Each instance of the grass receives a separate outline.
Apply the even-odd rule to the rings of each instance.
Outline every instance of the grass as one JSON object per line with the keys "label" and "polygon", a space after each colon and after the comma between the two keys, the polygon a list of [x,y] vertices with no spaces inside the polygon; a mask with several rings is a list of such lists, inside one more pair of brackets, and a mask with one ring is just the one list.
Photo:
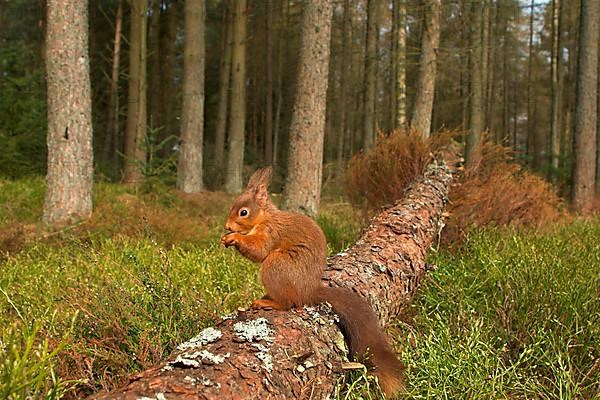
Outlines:
{"label": "grass", "polygon": [[485,398],[585,399],[598,398],[600,385],[600,248],[597,241],[600,236],[600,220],[577,222],[567,226],[558,226],[546,233],[498,231],[486,230],[471,235],[460,251],[452,253],[443,251],[434,257],[438,267],[430,276],[418,299],[412,304],[410,312],[415,318],[408,324],[399,324],[399,341],[403,346],[403,358],[411,368],[409,382],[410,398]]}
{"label": "grass", "polygon": [[[132,372],[151,366],[168,355],[175,345],[239,306],[246,306],[263,291],[257,279],[257,267],[236,254],[217,245],[230,196],[220,194],[186,197],[173,192],[143,193],[109,184],[97,185],[95,197],[96,214],[92,220],[71,230],[47,232],[36,224],[43,199],[43,181],[34,179],[26,181],[0,181],[0,243],[4,252],[0,259],[0,398],[74,398],[117,385]],[[390,329],[408,368],[408,398],[524,398],[561,399],[592,398],[598,395],[600,305],[598,300],[600,253],[596,240],[600,235],[600,219],[556,227],[542,234],[489,230],[473,233],[460,249],[440,251],[431,258],[438,266],[405,316]],[[360,233],[360,217],[342,201],[325,201],[319,221],[329,239],[332,252],[349,246]],[[374,381],[358,370],[340,384],[337,399],[380,398]],[[15,234],[17,223],[25,227]]]}

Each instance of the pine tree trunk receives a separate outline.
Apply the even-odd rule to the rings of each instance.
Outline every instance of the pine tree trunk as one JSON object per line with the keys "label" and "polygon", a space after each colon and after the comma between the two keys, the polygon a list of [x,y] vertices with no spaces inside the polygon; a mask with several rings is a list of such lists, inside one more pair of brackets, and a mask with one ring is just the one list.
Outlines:
{"label": "pine tree trunk", "polygon": [[[568,81],[565,87],[565,99],[568,104],[566,108],[564,128],[561,133],[561,158],[565,160],[572,159],[574,148],[574,138],[573,136],[575,128],[575,117],[577,90],[577,78],[580,28],[579,24],[580,8],[580,1],[577,1],[574,7],[567,7],[565,10],[566,18],[569,23],[567,30],[569,34],[568,47],[568,54],[573,56],[569,56],[567,65],[568,73]],[[562,166],[568,165],[571,162],[567,161]]]}
{"label": "pine tree trunk", "polygon": [[267,0],[266,6],[267,8],[266,33],[266,80],[265,125],[264,160],[267,165],[271,165],[273,161],[273,64],[272,60],[273,54],[273,0]]}
{"label": "pine tree trunk", "polygon": [[246,0],[233,1],[234,12],[233,17],[232,46],[232,75],[230,95],[230,110],[228,132],[229,143],[225,189],[229,193],[238,193],[242,191],[243,178],[242,174],[244,161],[245,135],[246,93],[246,56],[247,4]]}
{"label": "pine tree trunk", "polygon": [[275,114],[273,145],[273,165],[276,167],[278,163],[279,145],[279,133],[281,121],[281,111],[283,100],[283,67],[284,43],[288,44],[289,36],[288,28],[289,24],[289,14],[290,0],[285,0],[285,7],[281,4],[279,31],[278,55],[277,90],[277,102]]}
{"label": "pine tree trunk", "polygon": [[551,69],[552,94],[551,113],[550,158],[549,159],[551,167],[549,179],[556,181],[556,172],[559,167],[560,149],[561,106],[561,100],[562,60],[561,20],[562,0],[552,0],[552,46]]}
{"label": "pine tree trunk", "polygon": [[377,39],[377,0],[367,0],[366,44],[365,59],[364,92],[364,111],[363,144],[363,148],[366,152],[373,146],[374,142],[375,110],[377,54],[376,55]]}
{"label": "pine tree trunk", "polygon": [[429,137],[431,131],[433,106],[437,67],[437,53],[440,39],[441,25],[442,0],[426,0],[425,22],[425,26],[423,30],[421,48],[421,54],[419,64],[419,72],[416,97],[415,102],[415,107],[410,126],[425,137]]}
{"label": "pine tree trunk", "polygon": [[490,17],[492,14],[490,9],[491,5],[488,0],[483,0],[483,6],[481,24],[481,100],[483,103],[483,118],[483,130],[485,131],[489,130],[488,107],[488,101],[490,86],[490,53],[491,55],[490,46],[491,35],[490,32]]}
{"label": "pine tree trunk", "polygon": [[342,26],[342,41],[341,62],[339,63],[341,70],[340,74],[341,78],[339,108],[340,106],[340,123],[338,129],[336,156],[336,178],[341,180],[344,174],[345,158],[344,152],[348,110],[347,109],[347,100],[348,72],[348,48],[350,44],[351,36],[349,20],[350,4],[349,0],[344,0],[343,6],[344,8]]}
{"label": "pine tree trunk", "polygon": [[578,212],[584,214],[591,212],[593,204],[595,187],[595,175],[597,136],[598,86],[598,50],[600,14],[600,2],[593,0],[581,0],[580,30],[580,44],[578,65],[574,141],[574,161],[572,199],[574,209]]}
{"label": "pine tree trunk", "polygon": [[481,139],[481,135],[484,128],[484,110],[483,87],[483,73],[484,63],[482,63],[483,58],[482,37],[483,13],[483,5],[479,2],[473,2],[471,41],[472,56],[471,59],[471,116],[469,130],[466,143],[465,156],[466,162],[471,162],[477,159],[475,152]]}
{"label": "pine tree trunk", "polygon": [[530,165],[535,166],[536,153],[535,144],[534,119],[534,98],[532,77],[533,63],[533,38],[534,10],[535,0],[531,0],[530,6],[529,29],[528,61],[527,80],[527,121],[526,144],[526,150]]}
{"label": "pine tree trunk", "polygon": [[47,0],[46,57],[48,120],[47,144],[48,148],[48,167],[46,192],[42,218],[45,224],[65,223],[75,219],[91,217],[92,211],[93,158],[92,139],[92,115],[91,92],[88,47],[88,4],[85,0],[64,3],[58,0]]}
{"label": "pine tree trunk", "polygon": [[407,99],[406,92],[406,31],[406,0],[395,0],[394,4],[397,17],[395,19],[396,31],[396,35],[394,39],[396,44],[395,48],[396,54],[394,55],[396,67],[395,70],[395,89],[396,95],[395,104],[396,108],[395,113],[396,117],[395,122],[395,128],[402,129],[406,129],[407,118],[406,115],[406,103]]}
{"label": "pine tree trunk", "polygon": [[161,73],[160,90],[164,112],[161,117],[164,128],[161,132],[160,137],[160,142],[170,139],[167,145],[161,148],[160,153],[164,158],[170,155],[175,143],[175,139],[178,135],[177,112],[177,100],[175,86],[175,82],[180,80],[177,72],[177,59],[178,51],[176,46],[178,33],[178,24],[180,19],[179,0],[169,0],[166,13],[167,25],[166,33],[161,37],[160,52],[163,57],[163,62],[161,66]]}
{"label": "pine tree trunk", "polygon": [[146,146],[145,142],[146,134],[146,54],[147,0],[133,0],[131,4],[131,23],[129,65],[129,88],[127,126],[125,146],[125,168],[123,181],[127,184],[139,185],[143,180],[143,171],[146,161]]}
{"label": "pine tree trunk", "polygon": [[508,65],[508,48],[507,44],[508,36],[508,22],[506,17],[504,16],[502,26],[503,43],[502,46],[502,81],[503,103],[502,128],[501,131],[503,136],[499,142],[505,145],[511,145],[510,136],[510,117],[509,88]]}
{"label": "pine tree trunk", "polygon": [[303,14],[297,89],[290,129],[290,148],[288,166],[288,177],[286,183],[284,202],[286,209],[304,212],[314,216],[317,212],[320,198],[327,87],[329,66],[331,21],[333,4],[331,0],[311,0],[306,3]]}
{"label": "pine tree trunk", "polygon": [[150,97],[150,125],[152,129],[156,129],[162,126],[161,113],[161,105],[160,80],[161,70],[160,66],[161,61],[160,54],[160,16],[161,12],[160,7],[161,0],[152,0],[152,14],[150,24],[150,44],[151,48],[150,59],[150,75],[149,79]]}
{"label": "pine tree trunk", "polygon": [[218,174],[217,181],[222,184],[220,173],[224,168],[225,140],[227,123],[231,69],[232,39],[232,25],[233,21],[232,16],[231,3],[226,0],[223,5],[224,11],[222,38],[223,42],[221,54],[220,84],[219,91],[219,99],[217,115],[215,139],[214,160],[214,173]]}
{"label": "pine tree trunk", "polygon": [[111,82],[109,95],[109,99],[107,120],[108,130],[103,150],[103,160],[108,161],[112,160],[113,167],[116,171],[118,159],[118,151],[122,151],[119,128],[119,96],[118,89],[120,65],[121,36],[122,30],[123,4],[123,0],[119,0],[115,20],[115,30],[111,76]]}
{"label": "pine tree trunk", "polygon": [[204,76],[205,44],[204,28],[205,24],[205,5],[204,0],[185,0],[185,36],[184,59],[183,102],[180,147],[180,153],[178,167],[177,187],[185,193],[196,193],[203,190],[203,135],[204,113]]}

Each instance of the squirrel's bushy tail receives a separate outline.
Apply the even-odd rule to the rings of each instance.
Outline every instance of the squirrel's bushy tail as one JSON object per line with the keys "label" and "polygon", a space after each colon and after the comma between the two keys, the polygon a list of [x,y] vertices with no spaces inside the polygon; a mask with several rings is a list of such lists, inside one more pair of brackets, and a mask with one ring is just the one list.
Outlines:
{"label": "squirrel's bushy tail", "polygon": [[404,367],[395,355],[386,335],[380,325],[377,317],[368,302],[355,293],[347,289],[326,287],[320,287],[319,292],[319,300],[329,302],[340,318],[341,328],[348,341],[352,357],[365,361],[372,373],[378,377],[379,384],[387,397],[392,397],[404,391],[403,379]]}

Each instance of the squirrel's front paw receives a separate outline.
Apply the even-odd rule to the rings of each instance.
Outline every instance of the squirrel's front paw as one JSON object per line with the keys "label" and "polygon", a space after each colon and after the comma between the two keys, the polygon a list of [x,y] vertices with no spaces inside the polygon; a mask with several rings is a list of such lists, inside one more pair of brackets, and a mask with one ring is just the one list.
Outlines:
{"label": "squirrel's front paw", "polygon": [[239,234],[235,232],[229,232],[221,237],[221,244],[227,248],[228,247],[235,246],[238,244],[238,240]]}

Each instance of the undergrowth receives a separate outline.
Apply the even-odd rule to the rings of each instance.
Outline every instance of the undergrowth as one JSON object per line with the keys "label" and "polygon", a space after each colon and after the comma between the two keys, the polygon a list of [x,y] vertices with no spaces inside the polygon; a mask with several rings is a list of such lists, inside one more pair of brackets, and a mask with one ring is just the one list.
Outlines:
{"label": "undergrowth", "polygon": [[600,301],[598,297],[600,256],[598,241],[600,234],[600,220],[580,221],[568,226],[556,226],[544,233],[488,230],[472,233],[459,252],[443,251],[436,256],[437,270],[432,273],[408,312],[414,316],[408,323],[398,322],[398,341],[403,348],[403,357],[409,368],[409,398],[477,398],[593,399],[600,395]]}
{"label": "undergrowth", "polygon": [[[0,262],[0,398],[79,398],[98,390],[114,388],[133,372],[150,367],[166,357],[179,342],[187,340],[228,312],[247,305],[263,292],[257,278],[258,267],[232,251],[217,245],[230,196],[223,194],[184,196],[172,191],[156,193],[136,192],[111,184],[98,185],[95,194],[96,215],[90,222],[49,232],[37,225],[43,199],[43,180],[0,181],[0,232],[8,232],[18,220],[23,228],[18,245],[3,247]],[[551,399],[594,398],[599,382],[599,330],[598,276],[600,220],[555,227],[542,233],[498,229],[472,232],[461,246],[450,251],[442,249],[432,260],[439,266],[426,281],[423,289],[405,317],[390,330],[408,368],[408,398],[536,398]],[[359,236],[362,216],[343,202],[330,200],[323,203],[319,222],[326,232],[332,253],[347,247]],[[373,378],[357,370],[340,383],[337,399],[380,399]]]}
{"label": "undergrowth", "polygon": [[[483,142],[475,151],[476,156],[461,172],[456,174],[456,181],[449,193],[449,200],[446,210],[448,215],[445,232],[442,238],[444,243],[459,243],[473,229],[479,227],[508,226],[539,227],[556,221],[565,216],[563,204],[555,189],[542,178],[528,171],[515,161],[510,149],[488,142]],[[344,185],[350,201],[356,206],[372,212],[401,198],[407,186],[421,175],[436,153],[443,153],[452,164],[458,158],[452,153],[457,144],[453,142],[456,132],[442,132],[425,139],[416,132],[395,131],[390,136],[379,141],[371,152],[358,154],[350,160],[346,174]]]}

